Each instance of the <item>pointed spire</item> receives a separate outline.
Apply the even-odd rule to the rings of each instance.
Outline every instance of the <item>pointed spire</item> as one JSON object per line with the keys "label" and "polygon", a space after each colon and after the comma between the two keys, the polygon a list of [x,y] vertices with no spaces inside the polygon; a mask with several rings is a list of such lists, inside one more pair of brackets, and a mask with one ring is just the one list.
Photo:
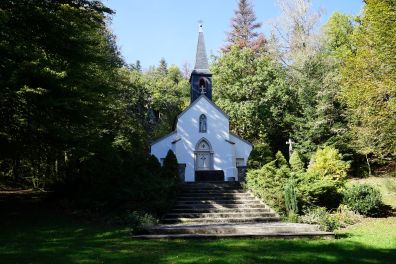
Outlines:
{"label": "pointed spire", "polygon": [[195,64],[194,71],[200,73],[210,73],[209,68],[205,45],[203,31],[203,27],[201,23],[199,26],[198,42],[197,46],[196,59]]}

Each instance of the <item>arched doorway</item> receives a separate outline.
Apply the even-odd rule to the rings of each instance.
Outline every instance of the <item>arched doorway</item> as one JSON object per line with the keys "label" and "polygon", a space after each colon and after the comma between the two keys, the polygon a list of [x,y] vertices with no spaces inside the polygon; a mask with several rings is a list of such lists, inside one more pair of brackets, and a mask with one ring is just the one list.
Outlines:
{"label": "arched doorway", "polygon": [[195,150],[195,170],[198,171],[212,170],[213,168],[213,153],[212,148],[209,141],[207,139],[203,138],[201,139],[200,139],[196,145]]}

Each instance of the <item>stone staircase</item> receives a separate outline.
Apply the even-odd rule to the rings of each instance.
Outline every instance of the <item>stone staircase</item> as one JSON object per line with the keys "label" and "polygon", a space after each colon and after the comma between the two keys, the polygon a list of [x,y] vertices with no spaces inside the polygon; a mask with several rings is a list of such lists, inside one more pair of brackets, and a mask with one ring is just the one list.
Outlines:
{"label": "stone staircase", "polygon": [[149,234],[136,236],[136,238],[186,238],[209,237],[314,237],[334,238],[333,233],[319,231],[319,227],[315,225],[284,223],[280,222],[279,215],[261,201],[242,189],[238,182],[203,182],[199,183],[187,183],[182,186],[173,209],[162,218],[162,224],[154,226],[148,230]]}

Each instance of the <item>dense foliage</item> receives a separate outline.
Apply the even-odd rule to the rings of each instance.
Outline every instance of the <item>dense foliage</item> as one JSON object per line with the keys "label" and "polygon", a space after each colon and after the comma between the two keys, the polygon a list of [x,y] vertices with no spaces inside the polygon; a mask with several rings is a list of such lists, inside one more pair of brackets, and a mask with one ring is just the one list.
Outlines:
{"label": "dense foliage", "polygon": [[377,216],[383,213],[383,206],[382,197],[380,191],[369,185],[362,184],[360,185],[353,185],[347,188],[344,192],[343,203],[350,207],[353,210],[363,215],[370,216]]}
{"label": "dense foliage", "polygon": [[[139,62],[129,67],[124,65],[107,24],[113,12],[100,2],[87,0],[65,1],[42,1],[23,0],[19,1],[0,1],[0,51],[2,58],[0,65],[0,85],[2,92],[0,99],[0,172],[1,182],[16,187],[30,187],[47,190],[56,190],[54,194],[70,201],[76,206],[97,211],[112,211],[120,209],[143,210],[158,214],[166,209],[175,192],[176,177],[160,177],[162,170],[157,160],[148,156],[148,141],[159,131],[170,128],[174,117],[183,105],[182,86],[186,83],[177,67],[172,66],[168,69],[165,61],[148,73],[143,75]],[[176,166],[170,160],[171,168]]]}
{"label": "dense foliage", "polygon": [[341,192],[345,182],[345,177],[349,167],[348,163],[342,160],[336,149],[328,147],[323,149],[319,149],[313,154],[312,161],[307,170],[305,170],[302,162],[298,158],[298,154],[293,155],[293,163],[289,164],[280,152],[277,153],[275,160],[264,165],[262,168],[248,171],[246,179],[246,187],[250,189],[257,195],[262,198],[279,212],[285,214],[301,212],[306,208],[316,206],[325,207],[329,209],[333,209],[338,207],[341,201],[342,196]]}

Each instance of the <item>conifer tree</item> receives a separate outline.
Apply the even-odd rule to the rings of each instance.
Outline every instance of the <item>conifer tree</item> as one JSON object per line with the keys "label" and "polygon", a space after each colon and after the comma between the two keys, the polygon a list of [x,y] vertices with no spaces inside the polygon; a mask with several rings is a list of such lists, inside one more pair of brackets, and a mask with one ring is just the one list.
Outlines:
{"label": "conifer tree", "polygon": [[232,31],[227,33],[227,37],[228,43],[222,50],[225,52],[229,51],[231,47],[235,45],[241,48],[249,47],[257,51],[264,47],[266,41],[263,34],[255,31],[261,27],[262,23],[256,22],[256,16],[252,6],[249,0],[239,0],[238,7],[234,12],[234,16],[231,20],[231,25]]}

